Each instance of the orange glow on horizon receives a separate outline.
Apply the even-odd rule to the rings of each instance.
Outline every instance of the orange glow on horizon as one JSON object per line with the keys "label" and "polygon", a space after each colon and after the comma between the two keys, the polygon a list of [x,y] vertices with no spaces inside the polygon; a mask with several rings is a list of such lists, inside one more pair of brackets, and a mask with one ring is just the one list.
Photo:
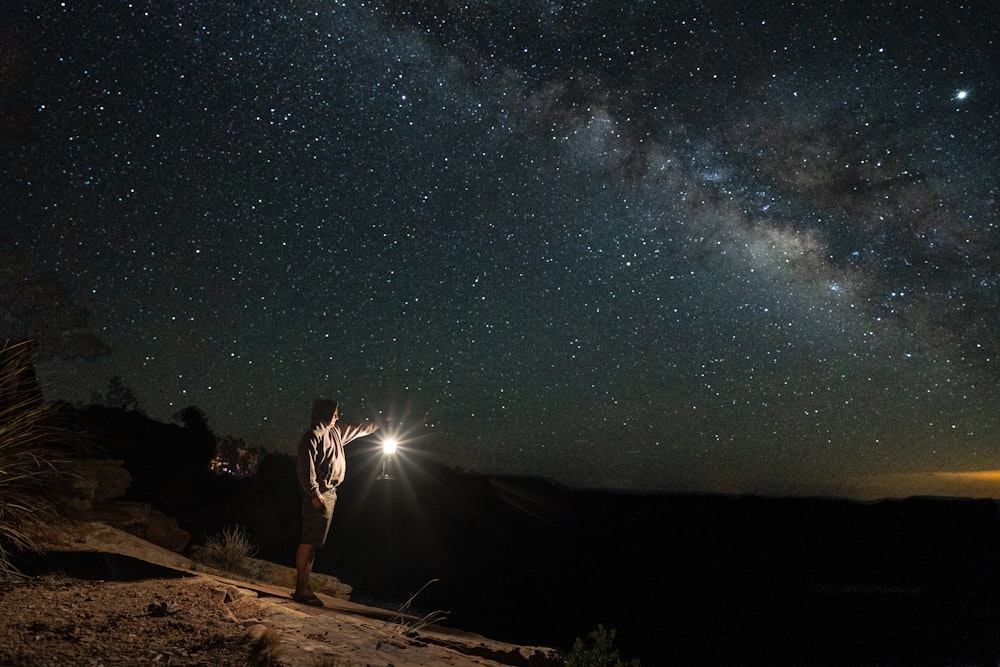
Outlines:
{"label": "orange glow on horizon", "polygon": [[931,474],[936,476],[957,481],[994,482],[1000,482],[1000,470],[987,470],[985,471],[953,472],[936,472]]}
{"label": "orange glow on horizon", "polygon": [[1000,470],[980,470],[978,471],[938,471],[895,473],[854,478],[841,485],[838,491],[850,497],[869,500],[918,496],[1000,498]]}

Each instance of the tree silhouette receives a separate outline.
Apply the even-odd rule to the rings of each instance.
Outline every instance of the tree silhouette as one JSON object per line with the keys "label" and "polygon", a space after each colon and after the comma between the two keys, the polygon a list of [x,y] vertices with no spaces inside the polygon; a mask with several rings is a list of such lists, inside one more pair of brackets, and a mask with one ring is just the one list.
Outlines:
{"label": "tree silhouette", "polygon": [[125,411],[141,411],[140,403],[132,390],[125,385],[121,377],[115,376],[110,379],[108,387],[104,394],[101,394],[96,392],[92,394],[91,403]]}
{"label": "tree silhouette", "polygon": [[189,406],[173,414],[175,419],[181,423],[185,427],[199,433],[210,432],[206,414],[199,408],[195,406]]}

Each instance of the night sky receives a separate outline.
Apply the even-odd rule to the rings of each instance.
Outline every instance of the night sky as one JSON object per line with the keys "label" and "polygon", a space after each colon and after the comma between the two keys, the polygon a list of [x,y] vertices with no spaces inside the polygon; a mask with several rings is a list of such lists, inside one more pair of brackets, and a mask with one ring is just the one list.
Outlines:
{"label": "night sky", "polygon": [[2,187],[0,241],[0,318],[8,336],[39,338],[38,369],[51,397],[84,402],[119,375],[151,417],[165,420],[189,405],[203,409],[214,432],[274,450],[293,451],[316,395],[338,398],[346,420],[375,419],[408,438],[411,451],[470,470],[547,476],[573,486],[636,490],[871,496],[959,490],[971,471],[979,492],[1000,495],[987,471],[1000,469],[1000,219],[998,212],[1000,12],[995,2],[468,1],[402,2],[63,1],[7,3],[0,33]]}

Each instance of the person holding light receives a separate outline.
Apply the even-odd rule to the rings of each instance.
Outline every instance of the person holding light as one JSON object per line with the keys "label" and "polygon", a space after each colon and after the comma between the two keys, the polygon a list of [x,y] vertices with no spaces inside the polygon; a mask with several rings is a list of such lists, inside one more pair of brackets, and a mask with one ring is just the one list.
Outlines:
{"label": "person holding light", "polygon": [[311,606],[323,607],[323,602],[310,590],[309,583],[317,550],[325,544],[328,535],[337,498],[336,489],[343,482],[346,472],[344,446],[355,439],[369,435],[378,429],[378,425],[373,423],[339,424],[339,405],[337,401],[325,399],[315,399],[312,410],[311,429],[303,434],[298,448],[297,477],[304,494],[302,506],[302,534],[296,556],[296,587],[291,597],[296,601]]}

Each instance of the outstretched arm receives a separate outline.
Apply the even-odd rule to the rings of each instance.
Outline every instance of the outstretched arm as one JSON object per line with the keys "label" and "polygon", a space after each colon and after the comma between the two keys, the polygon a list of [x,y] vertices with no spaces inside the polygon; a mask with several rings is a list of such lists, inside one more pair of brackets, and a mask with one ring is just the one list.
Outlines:
{"label": "outstretched arm", "polygon": [[340,431],[343,445],[355,439],[369,435],[379,429],[379,426],[372,422],[362,422],[360,423],[352,423],[348,424],[338,423],[337,427]]}

